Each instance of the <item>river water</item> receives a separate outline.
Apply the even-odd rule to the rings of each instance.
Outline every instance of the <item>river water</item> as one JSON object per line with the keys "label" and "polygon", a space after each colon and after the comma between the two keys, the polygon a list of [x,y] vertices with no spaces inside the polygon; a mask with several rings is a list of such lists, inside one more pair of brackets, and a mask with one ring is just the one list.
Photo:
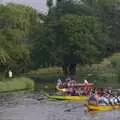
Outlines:
{"label": "river water", "polygon": [[120,111],[104,112],[92,113],[88,113],[84,111],[84,108],[81,103],[77,102],[60,101],[56,101],[48,100],[41,92],[37,91],[38,92],[24,92],[8,93],[0,94],[0,120],[120,120]]}

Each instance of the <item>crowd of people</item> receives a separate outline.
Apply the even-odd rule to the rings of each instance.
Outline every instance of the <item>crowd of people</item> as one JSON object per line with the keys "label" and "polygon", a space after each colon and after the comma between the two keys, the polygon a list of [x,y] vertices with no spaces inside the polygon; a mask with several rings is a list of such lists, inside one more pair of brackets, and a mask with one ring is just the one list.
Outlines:
{"label": "crowd of people", "polygon": [[82,85],[78,83],[77,82],[76,80],[72,80],[68,78],[64,81],[66,82],[62,82],[59,78],[57,84],[57,86],[56,87],[60,89],[63,89],[65,94],[72,96],[90,96],[88,102],[88,104],[101,105],[111,105],[120,104],[120,97],[119,92],[115,92],[110,88],[97,88],[94,86],[89,86],[89,84],[87,80],[84,80],[84,83]]}
{"label": "crowd of people", "polygon": [[120,104],[120,97],[119,92],[113,91],[113,90],[109,88],[110,89],[106,88],[108,89],[104,88],[106,89],[101,88],[99,89],[94,89],[88,101],[88,104],[103,105],[115,105]]}
{"label": "crowd of people", "polygon": [[77,83],[77,81],[76,80],[72,80],[68,78],[64,81],[66,82],[62,82],[59,78],[58,80],[56,88],[64,90],[64,93],[65,91],[67,95],[74,96],[82,96],[80,95],[86,96],[90,95],[92,88],[92,87],[88,85],[88,81],[86,80],[85,79],[83,84]]}

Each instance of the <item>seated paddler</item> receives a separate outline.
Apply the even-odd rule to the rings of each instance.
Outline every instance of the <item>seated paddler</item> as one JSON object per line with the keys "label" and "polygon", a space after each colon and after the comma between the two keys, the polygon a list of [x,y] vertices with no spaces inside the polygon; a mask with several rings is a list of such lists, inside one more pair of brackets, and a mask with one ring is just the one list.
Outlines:
{"label": "seated paddler", "polygon": [[99,97],[97,93],[96,92],[94,93],[89,97],[88,104],[91,105],[97,105]]}

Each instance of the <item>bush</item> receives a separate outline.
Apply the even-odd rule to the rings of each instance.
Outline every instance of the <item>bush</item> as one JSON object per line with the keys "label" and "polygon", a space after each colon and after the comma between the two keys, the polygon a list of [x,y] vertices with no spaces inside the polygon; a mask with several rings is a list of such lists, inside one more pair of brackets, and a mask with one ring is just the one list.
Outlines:
{"label": "bush", "polygon": [[0,92],[17,91],[20,90],[29,90],[27,89],[32,90],[34,89],[34,84],[33,80],[32,80],[28,78],[21,77],[19,78],[14,78],[10,80],[8,80],[8,79],[4,81],[0,81]]}
{"label": "bush", "polygon": [[116,84],[120,83],[120,71],[119,73],[120,69],[120,55],[119,53],[115,53],[117,54],[114,54],[110,57],[105,59],[99,64],[92,64],[91,66],[87,65],[83,67],[80,67],[77,73],[78,78],[79,78],[83,81],[84,79],[88,79],[89,82],[96,82],[98,84]]}

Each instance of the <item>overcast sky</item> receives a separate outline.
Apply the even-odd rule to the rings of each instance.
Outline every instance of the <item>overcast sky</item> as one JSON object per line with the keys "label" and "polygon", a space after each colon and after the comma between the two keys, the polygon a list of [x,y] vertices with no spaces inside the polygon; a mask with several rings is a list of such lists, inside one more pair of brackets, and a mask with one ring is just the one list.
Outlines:
{"label": "overcast sky", "polygon": [[23,4],[29,5],[38,10],[38,11],[43,13],[47,13],[48,8],[47,8],[46,4],[46,0],[0,0],[0,1],[11,2]]}

